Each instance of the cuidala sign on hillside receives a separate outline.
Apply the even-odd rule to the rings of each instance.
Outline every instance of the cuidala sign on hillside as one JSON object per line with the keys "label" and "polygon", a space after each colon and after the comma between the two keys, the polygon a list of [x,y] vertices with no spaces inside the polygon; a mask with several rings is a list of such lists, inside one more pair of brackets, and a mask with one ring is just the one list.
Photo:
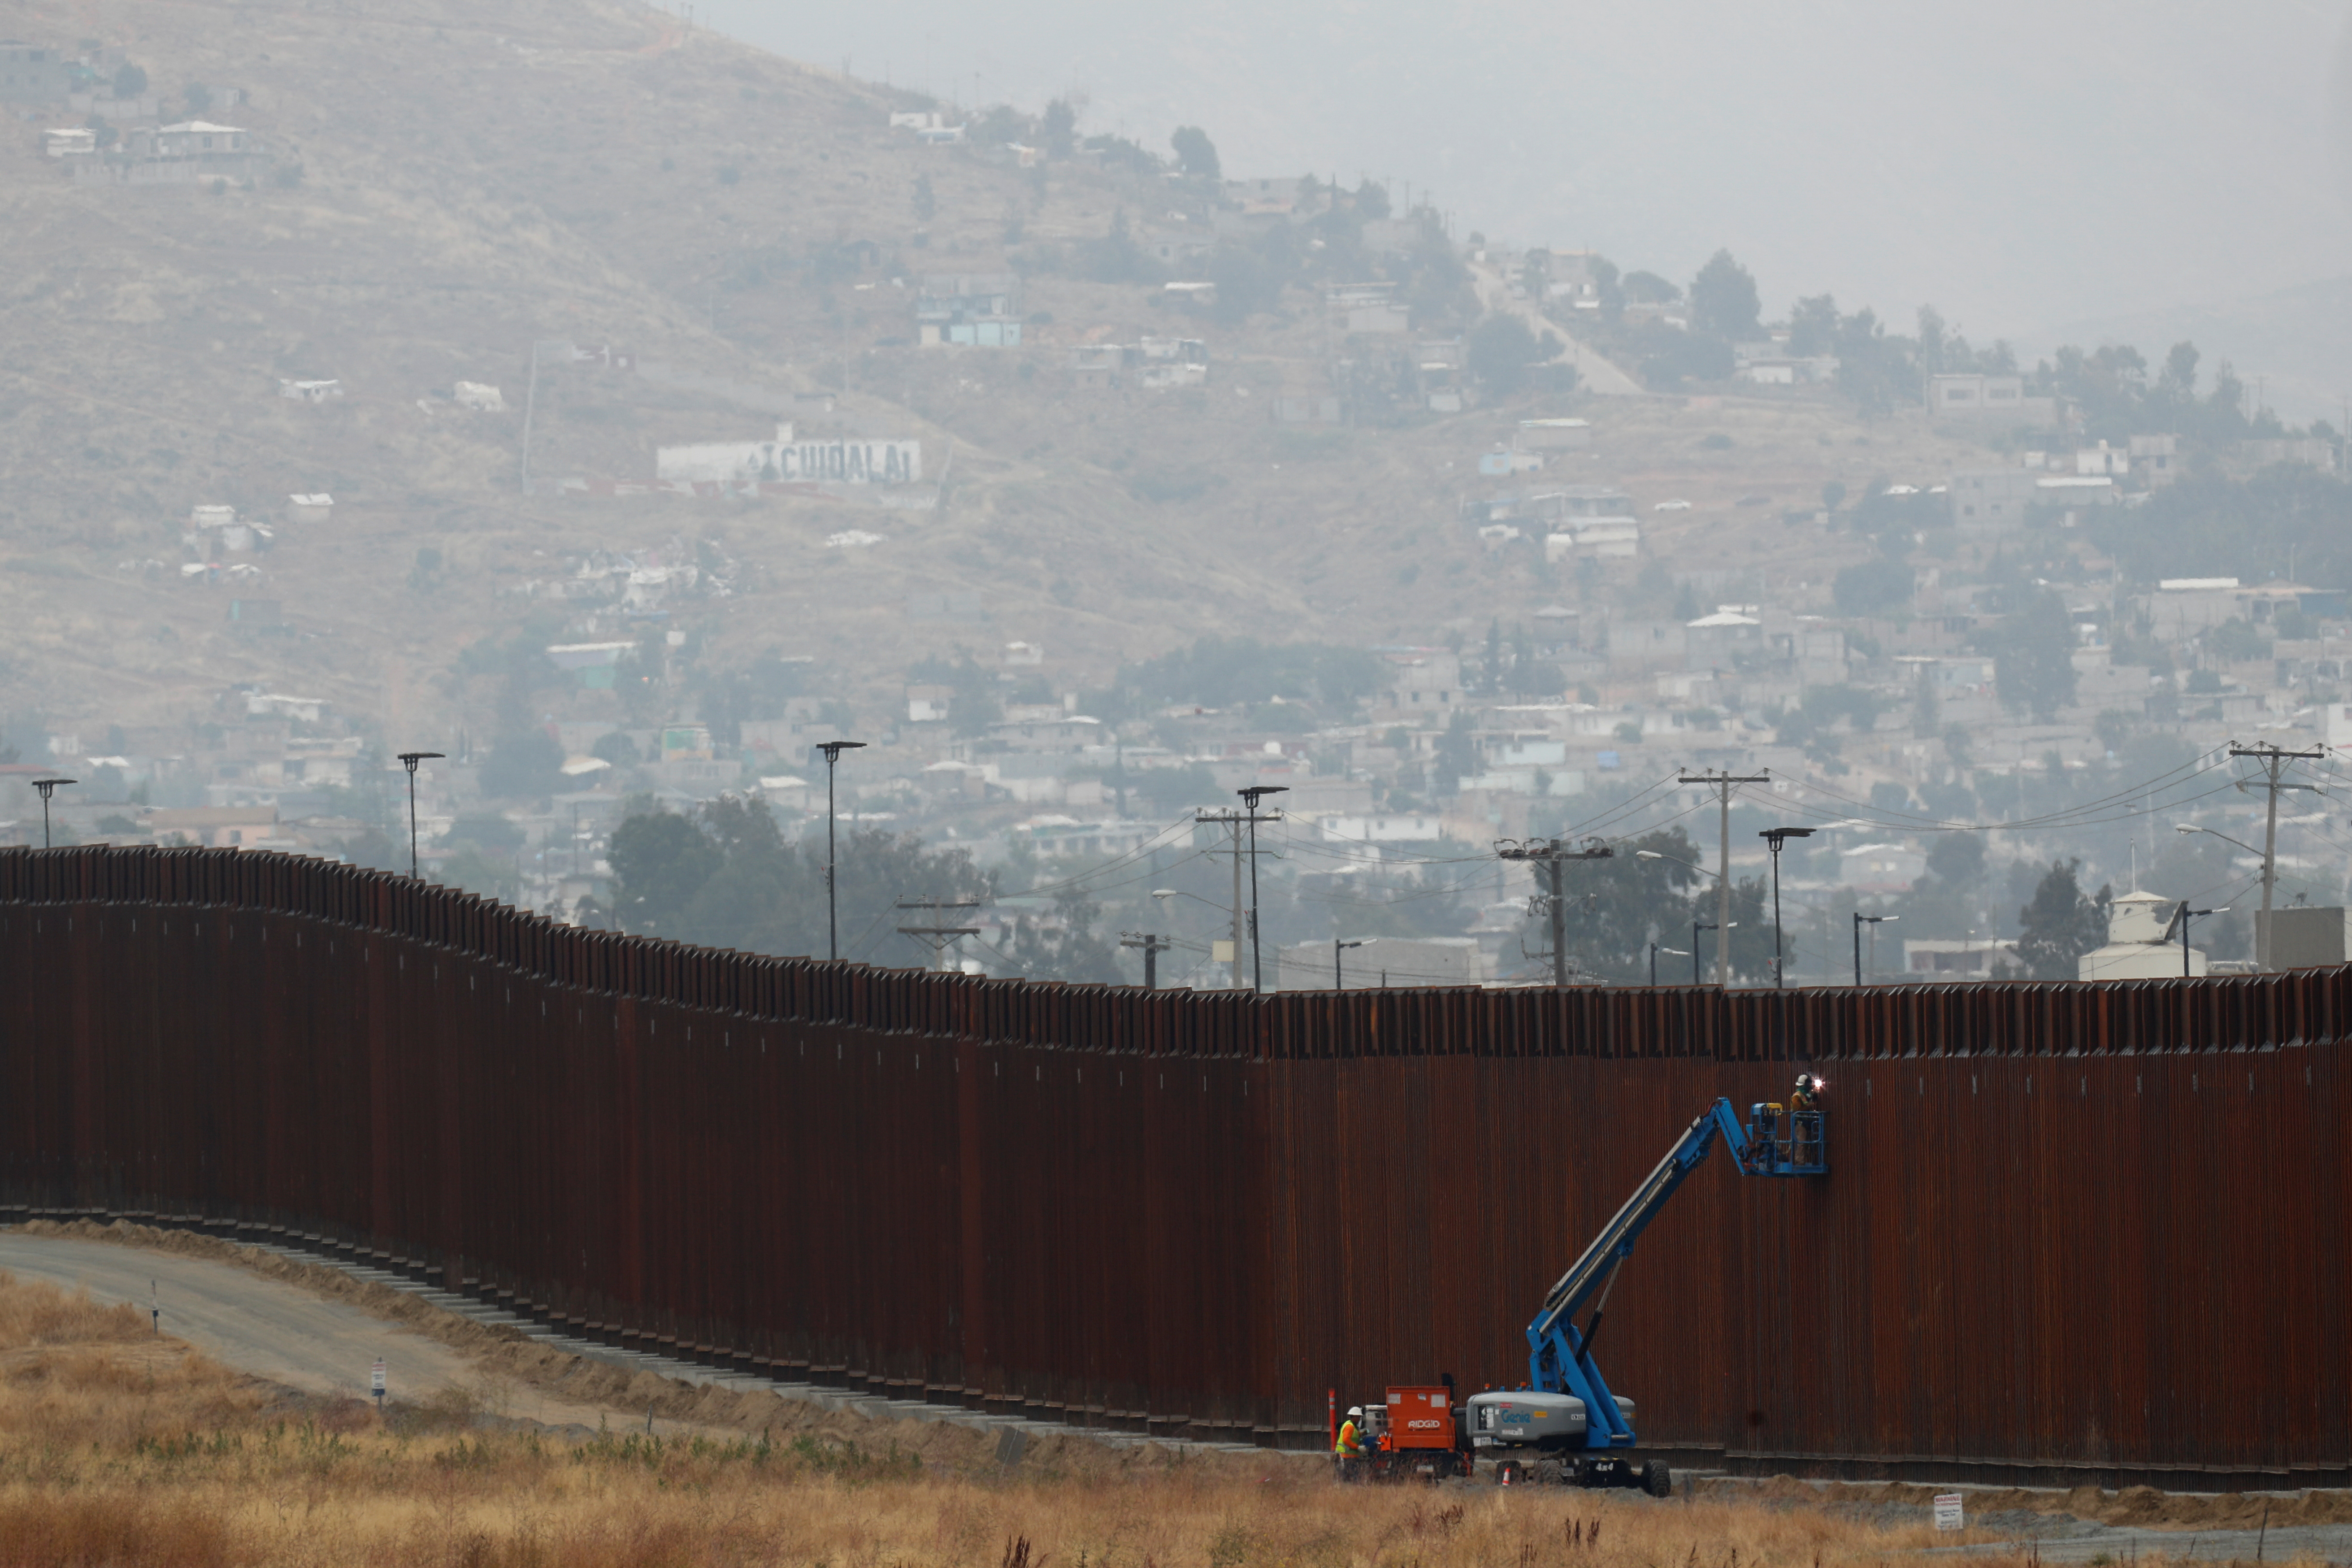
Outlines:
{"label": "cuidala sign on hillside", "polygon": [[793,427],[784,423],[771,441],[729,442],[657,447],[656,481],[729,484],[791,481],[892,485],[919,482],[922,478],[920,441],[912,439],[871,440],[866,439],[795,440]]}

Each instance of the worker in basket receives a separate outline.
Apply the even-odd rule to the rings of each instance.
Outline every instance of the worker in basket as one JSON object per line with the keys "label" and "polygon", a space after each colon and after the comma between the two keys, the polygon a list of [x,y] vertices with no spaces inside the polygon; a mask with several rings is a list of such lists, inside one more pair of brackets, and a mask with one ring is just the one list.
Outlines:
{"label": "worker in basket", "polygon": [[1813,1163],[1819,1152],[1818,1091],[1822,1087],[1821,1080],[1809,1074],[1799,1074],[1792,1089],[1789,1107],[1791,1133],[1791,1153],[1793,1163],[1803,1164]]}
{"label": "worker in basket", "polygon": [[1339,1430],[1333,1451],[1335,1468],[1339,1480],[1350,1481],[1360,1479],[1364,1452],[1359,1423],[1363,1415],[1363,1408],[1360,1405],[1350,1407]]}

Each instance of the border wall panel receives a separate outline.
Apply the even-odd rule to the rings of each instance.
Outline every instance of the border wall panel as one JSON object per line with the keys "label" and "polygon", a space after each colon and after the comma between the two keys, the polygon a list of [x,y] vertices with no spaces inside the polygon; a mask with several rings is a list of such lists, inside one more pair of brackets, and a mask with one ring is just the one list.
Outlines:
{"label": "border wall panel", "polygon": [[288,1228],[530,1307],[589,1333],[880,1391],[1165,1432],[1319,1445],[1328,1388],[1350,1401],[1450,1372],[1466,1387],[1524,1378],[1524,1320],[1562,1268],[1703,1106],[1773,1098],[1801,1063],[1831,1078],[1832,1175],[1820,1182],[1756,1182],[1712,1161],[1644,1239],[1610,1302],[1602,1359],[1650,1442],[1801,1464],[2251,1485],[2351,1474],[2352,1084],[2340,1063],[2343,970],[2212,980],[1718,994],[1698,989],[1159,995],[765,959],[558,927],[449,891],[319,862],[226,851],[0,851],[0,1207],[190,1217],[247,1236]]}

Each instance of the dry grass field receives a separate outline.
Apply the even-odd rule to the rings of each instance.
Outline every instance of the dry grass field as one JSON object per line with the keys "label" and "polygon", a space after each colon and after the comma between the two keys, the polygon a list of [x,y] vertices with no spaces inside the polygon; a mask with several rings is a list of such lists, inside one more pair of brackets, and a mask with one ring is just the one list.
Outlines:
{"label": "dry grass field", "polygon": [[[1827,1568],[1895,1561],[1937,1542],[1924,1522],[1891,1528],[1865,1521],[1877,1510],[1825,1510],[1794,1486],[1671,1500],[1470,1487],[1343,1489],[1311,1458],[1045,1444],[1016,1469],[998,1468],[987,1443],[898,1442],[878,1425],[857,1435],[604,1432],[582,1441],[485,1413],[479,1391],[448,1389],[383,1415],[354,1401],[309,1400],[243,1376],[151,1332],[143,1313],[0,1276],[0,1568],[336,1564],[603,1565],[777,1564],[886,1568],[1242,1568],[1249,1564],[1643,1568]],[[1998,1540],[1978,1539],[1986,1558],[2011,1555]]]}

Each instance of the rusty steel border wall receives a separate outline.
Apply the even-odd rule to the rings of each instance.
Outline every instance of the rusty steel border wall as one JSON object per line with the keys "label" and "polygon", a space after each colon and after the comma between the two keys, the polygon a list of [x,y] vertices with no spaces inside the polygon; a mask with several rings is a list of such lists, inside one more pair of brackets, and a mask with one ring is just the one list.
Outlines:
{"label": "rusty steel border wall", "polygon": [[1603,1359],[1650,1441],[1755,1469],[2235,1487],[2352,1480],[2351,1080],[2338,1039],[2352,1000],[2343,969],[2195,981],[1723,992],[1696,988],[1195,994],[998,981],[725,952],[561,926],[452,890],[315,860],[229,850],[0,850],[0,1208],[15,1215],[112,1216],[297,1241],[443,1280],[593,1337],[793,1378],[1124,1429],[1298,1447],[1321,1443],[1326,1398],[1453,1373],[1466,1386],[1523,1381],[1525,1318],[1565,1263],[1706,1102],[1768,1098],[1801,1063],[1830,1078],[1832,1175],[1768,1182],[1712,1161],[1645,1238],[1611,1306]]}

